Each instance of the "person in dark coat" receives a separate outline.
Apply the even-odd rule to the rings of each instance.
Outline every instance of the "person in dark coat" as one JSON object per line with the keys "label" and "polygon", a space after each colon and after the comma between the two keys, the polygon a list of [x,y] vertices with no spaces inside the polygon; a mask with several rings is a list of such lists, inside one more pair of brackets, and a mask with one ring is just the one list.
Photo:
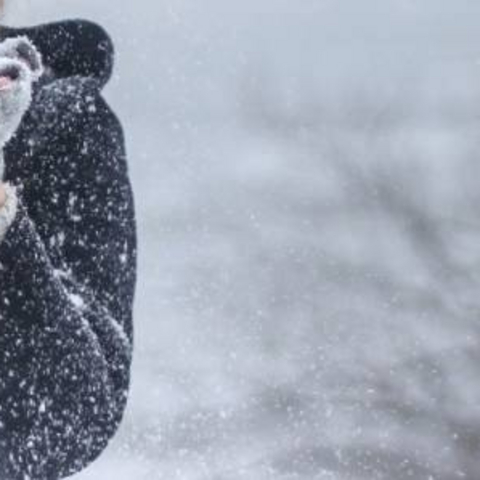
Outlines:
{"label": "person in dark coat", "polygon": [[[121,124],[100,93],[112,73],[113,49],[111,39],[99,25],[86,21],[75,20],[22,28],[0,27],[0,41],[22,36],[39,51],[44,67],[43,73],[32,87],[31,102],[13,136],[4,148],[5,173],[1,184],[4,196],[0,213],[0,480],[58,480],[81,470],[99,456],[118,428],[125,409],[129,384],[133,337],[132,314],[136,277],[136,234],[134,205]],[[18,48],[19,61],[33,70],[35,61],[28,48]],[[0,130],[6,125],[0,117]]]}

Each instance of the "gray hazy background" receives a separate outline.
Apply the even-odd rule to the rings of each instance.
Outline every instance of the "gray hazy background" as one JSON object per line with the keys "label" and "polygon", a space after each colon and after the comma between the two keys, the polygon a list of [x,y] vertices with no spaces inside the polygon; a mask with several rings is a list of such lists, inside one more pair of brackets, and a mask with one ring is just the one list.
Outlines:
{"label": "gray hazy background", "polygon": [[6,23],[25,25],[61,18],[82,17],[100,22],[111,34],[117,47],[116,73],[105,94],[124,124],[139,222],[140,254],[138,294],[136,301],[136,349],[131,400],[121,432],[102,458],[75,480],[405,480],[479,480],[480,463],[480,3],[476,0],[241,0],[138,0],[126,3],[101,0],[11,0]]}

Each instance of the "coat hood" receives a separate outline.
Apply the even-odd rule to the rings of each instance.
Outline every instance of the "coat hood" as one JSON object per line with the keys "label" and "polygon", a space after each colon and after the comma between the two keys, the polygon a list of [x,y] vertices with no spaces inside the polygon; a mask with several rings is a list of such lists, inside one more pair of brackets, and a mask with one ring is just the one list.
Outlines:
{"label": "coat hood", "polygon": [[114,48],[111,38],[103,28],[97,24],[86,20],[68,20],[27,27],[16,27],[0,26],[0,42],[7,38],[25,35],[34,43],[42,55],[44,64],[54,77],[58,79],[76,76],[86,77],[95,80],[99,88],[103,87],[111,77],[114,58]]}

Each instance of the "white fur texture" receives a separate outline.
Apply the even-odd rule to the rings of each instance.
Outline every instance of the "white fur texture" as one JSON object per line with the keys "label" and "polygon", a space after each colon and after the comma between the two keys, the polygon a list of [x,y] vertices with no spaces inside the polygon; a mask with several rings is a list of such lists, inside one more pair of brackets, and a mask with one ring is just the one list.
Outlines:
{"label": "white fur texture", "polygon": [[[32,84],[39,79],[43,71],[41,55],[32,43],[25,37],[17,37],[0,42],[0,72],[6,67],[18,67],[19,75],[9,88],[0,91],[0,182],[4,178],[4,159],[3,150],[9,139],[13,136],[19,125],[24,114],[30,105],[32,94]],[[6,203],[0,209],[0,242],[4,238],[16,215],[18,204],[18,199],[15,186],[5,182]]]}
{"label": "white fur texture", "polygon": [[[0,90],[0,150],[2,150],[9,139],[13,136],[19,125],[24,114],[30,105],[32,93],[32,85],[41,76],[43,69],[41,55],[32,43],[25,37],[17,37],[0,42],[0,71],[6,67],[17,67],[19,71],[19,77],[14,82],[11,87],[5,90]],[[3,179],[4,169],[3,155],[0,155],[0,180]]]}
{"label": "white fur texture", "polygon": [[16,191],[16,187],[8,183],[5,183],[6,202],[5,203],[0,210],[0,242],[2,241],[6,234],[16,215],[18,204],[18,200]]}

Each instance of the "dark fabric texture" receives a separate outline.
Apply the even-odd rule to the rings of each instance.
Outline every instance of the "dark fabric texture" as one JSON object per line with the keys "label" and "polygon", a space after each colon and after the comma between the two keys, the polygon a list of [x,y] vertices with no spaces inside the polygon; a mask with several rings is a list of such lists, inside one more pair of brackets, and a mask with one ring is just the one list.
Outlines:
{"label": "dark fabric texture", "polygon": [[19,210],[0,247],[0,480],[56,480],[77,472],[92,462],[102,452],[120,424],[127,400],[133,344],[132,312],[136,278],[136,234],[133,196],[128,174],[122,126],[101,95],[101,89],[111,74],[113,59],[112,43],[102,28],[90,22],[75,20],[25,28],[0,28],[1,38],[27,34],[41,52],[49,71],[35,87],[32,104],[24,117],[17,133],[5,149],[5,180],[18,186]]}

